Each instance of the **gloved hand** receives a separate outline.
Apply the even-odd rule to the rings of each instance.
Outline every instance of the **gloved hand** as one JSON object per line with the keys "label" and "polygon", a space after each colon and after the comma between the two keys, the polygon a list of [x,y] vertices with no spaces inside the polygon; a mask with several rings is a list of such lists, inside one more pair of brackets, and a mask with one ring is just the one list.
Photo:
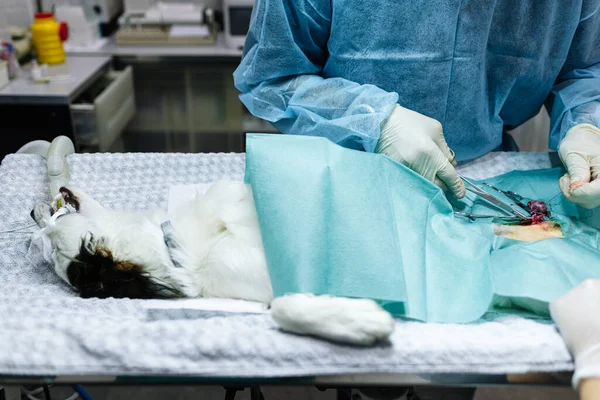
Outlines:
{"label": "gloved hand", "polygon": [[597,178],[600,173],[600,129],[590,124],[580,124],[570,129],[567,133],[559,148],[559,155],[569,174],[562,177],[559,182],[560,188],[566,199],[586,208],[594,208],[600,206],[600,180]]}
{"label": "gloved hand", "polygon": [[600,378],[600,314],[597,309],[600,304],[600,279],[588,279],[564,295],[555,300],[550,306],[551,315],[575,360],[575,373],[573,377],[573,386],[577,388],[581,379],[590,378]]}
{"label": "gloved hand", "polygon": [[411,110],[396,105],[388,118],[383,124],[380,138],[376,147],[375,152],[383,154],[404,165],[444,189],[448,188],[456,197],[461,198],[465,196],[465,185],[453,166],[454,156],[447,144],[444,137],[441,124],[436,120]]}

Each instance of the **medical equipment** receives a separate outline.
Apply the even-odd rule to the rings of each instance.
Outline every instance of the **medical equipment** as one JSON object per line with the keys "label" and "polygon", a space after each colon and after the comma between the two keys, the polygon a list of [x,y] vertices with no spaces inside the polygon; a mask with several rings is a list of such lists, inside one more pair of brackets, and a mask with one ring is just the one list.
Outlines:
{"label": "medical equipment", "polygon": [[49,182],[50,192],[52,196],[58,195],[60,187],[64,186],[68,183],[70,178],[67,157],[75,152],[74,144],[67,136],[59,136],[50,143],[42,140],[32,141],[20,148],[17,154],[35,154],[43,157],[46,161],[47,178]]}
{"label": "medical equipment", "polygon": [[106,39],[100,39],[99,18],[93,11],[87,10],[81,5],[58,5],[55,9],[55,14],[58,19],[67,23],[69,27],[69,39],[63,44],[66,50],[81,48],[93,48],[99,45],[99,43],[105,43]]}
{"label": "medical equipment", "polygon": [[226,45],[229,47],[241,50],[243,48],[250,23],[250,21],[254,0],[223,0],[223,7],[225,40]]}
{"label": "medical equipment", "polygon": [[101,36],[105,37],[111,35],[117,27],[117,23],[118,17],[123,13],[123,0],[41,0],[43,11],[55,10],[59,7],[64,6],[73,6],[82,8],[86,16],[86,20],[92,23],[99,22],[94,29],[99,30]]}
{"label": "medical equipment", "polygon": [[159,1],[146,10],[142,15],[128,13],[126,17],[127,22],[134,24],[200,24],[203,20],[204,6],[199,4],[183,2],[170,3]]}
{"label": "medical equipment", "polygon": [[67,156],[74,153],[74,147],[71,140],[64,136],[60,136],[53,140],[49,148],[47,158],[47,170],[50,183],[50,193],[53,195],[58,194],[60,187],[66,185],[69,181],[69,173],[67,161]]}
{"label": "medical equipment", "polygon": [[33,44],[38,63],[43,64],[61,64],[66,60],[66,55],[63,46],[63,42],[67,40],[69,35],[68,27],[66,23],[57,21],[52,13],[37,13],[33,23],[30,28],[31,30]]}
{"label": "medical equipment", "polygon": [[11,42],[0,42],[0,61],[4,61],[6,63],[7,71],[9,79],[14,79],[18,78],[21,72],[21,68],[17,59],[14,48]]}
{"label": "medical equipment", "polygon": [[[522,209],[502,200],[483,189],[471,180],[461,175],[461,179],[466,183],[466,190],[478,196],[488,203],[509,215],[505,216],[499,216],[500,219],[509,220],[511,219],[522,222],[527,222],[532,220],[531,215],[526,214],[526,210]],[[475,215],[471,215],[461,212],[455,213],[455,215],[462,216],[466,216],[471,219],[482,218],[489,218],[489,216]],[[490,185],[486,185],[494,189],[496,188]],[[516,197],[517,195],[510,191]],[[506,194],[507,192],[502,192]]]}
{"label": "medical equipment", "polygon": [[125,14],[132,14],[143,15],[155,2],[155,0],[125,0],[124,3]]}
{"label": "medical equipment", "polygon": [[120,19],[121,27],[116,36],[117,45],[200,45],[213,43],[215,39],[216,29],[213,10],[198,4],[182,2],[177,3],[157,2],[142,12],[126,10],[125,14]]}
{"label": "medical equipment", "polygon": [[519,222],[524,221],[520,217],[513,215],[504,216],[506,215],[481,214],[473,214],[459,211],[455,211],[454,214],[459,217],[464,217],[472,220],[481,219],[496,219],[502,221],[509,222],[507,223],[515,222]]}

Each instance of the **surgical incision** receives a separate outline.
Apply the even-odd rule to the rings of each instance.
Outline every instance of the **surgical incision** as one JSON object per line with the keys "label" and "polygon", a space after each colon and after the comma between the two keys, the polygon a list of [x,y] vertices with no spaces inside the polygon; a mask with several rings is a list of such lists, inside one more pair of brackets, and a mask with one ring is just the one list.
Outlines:
{"label": "surgical incision", "polygon": [[550,219],[551,214],[548,206],[544,201],[538,200],[527,200],[522,196],[514,192],[500,189],[486,183],[485,185],[503,194],[512,200],[514,204],[530,215],[527,219],[521,219],[518,223],[500,224],[493,224],[493,230],[496,235],[506,237],[514,240],[525,241],[537,241],[552,238],[564,238],[560,225]]}
{"label": "surgical incision", "polygon": [[493,224],[494,235],[502,236],[510,239],[529,242],[532,241],[537,241],[552,238],[564,238],[560,225],[553,221],[548,220],[526,225],[513,225]]}
{"label": "surgical incision", "polygon": [[526,205],[519,203],[520,206],[529,212],[531,218],[528,222],[519,224],[511,225],[494,224],[493,227],[495,235],[506,237],[514,240],[525,241],[529,242],[552,238],[564,238],[561,227],[558,223],[548,219],[550,215],[549,209],[545,202],[537,200],[529,200]]}

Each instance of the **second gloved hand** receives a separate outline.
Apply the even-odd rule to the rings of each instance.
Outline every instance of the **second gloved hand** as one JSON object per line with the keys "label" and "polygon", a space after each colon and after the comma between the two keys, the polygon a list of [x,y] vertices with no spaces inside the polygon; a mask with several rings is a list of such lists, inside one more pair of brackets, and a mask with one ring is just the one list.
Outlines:
{"label": "second gloved hand", "polygon": [[592,378],[600,378],[600,313],[598,313],[598,304],[600,304],[600,279],[588,279],[554,301],[550,306],[551,315],[575,360],[575,373],[573,377],[573,387],[578,388],[581,379]]}
{"label": "second gloved hand", "polygon": [[600,129],[592,125],[586,124],[581,124],[570,129],[567,133],[565,138],[561,143],[559,149],[559,154],[561,159],[567,170],[568,174],[562,177],[559,183],[562,192],[567,200],[574,202],[585,208],[594,208],[600,206],[600,179],[598,179],[600,172]]}
{"label": "second gloved hand", "polygon": [[404,165],[416,172],[428,180],[443,188],[448,188],[456,197],[461,198],[465,196],[465,187],[463,182],[451,162],[453,156],[444,138],[441,124],[436,120],[411,110],[396,105],[387,120],[383,125],[380,138],[376,147],[375,152],[383,154]]}

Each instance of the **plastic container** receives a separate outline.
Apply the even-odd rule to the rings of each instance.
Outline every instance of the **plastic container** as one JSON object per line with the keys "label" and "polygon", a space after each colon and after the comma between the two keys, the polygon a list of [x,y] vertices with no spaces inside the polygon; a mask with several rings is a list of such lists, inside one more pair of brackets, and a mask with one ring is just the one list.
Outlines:
{"label": "plastic container", "polygon": [[64,62],[66,57],[63,44],[68,38],[68,26],[65,22],[60,23],[56,21],[52,13],[36,13],[34,22],[31,26],[32,39],[36,54],[36,57],[39,64],[60,64]]}
{"label": "plastic container", "polygon": [[0,48],[0,60],[6,61],[8,70],[8,75],[10,79],[15,79],[20,75],[21,69],[16,56],[14,48],[10,42],[2,42]]}
{"label": "plastic container", "polygon": [[8,66],[6,62],[2,60],[0,60],[0,89],[6,85],[9,81]]}

